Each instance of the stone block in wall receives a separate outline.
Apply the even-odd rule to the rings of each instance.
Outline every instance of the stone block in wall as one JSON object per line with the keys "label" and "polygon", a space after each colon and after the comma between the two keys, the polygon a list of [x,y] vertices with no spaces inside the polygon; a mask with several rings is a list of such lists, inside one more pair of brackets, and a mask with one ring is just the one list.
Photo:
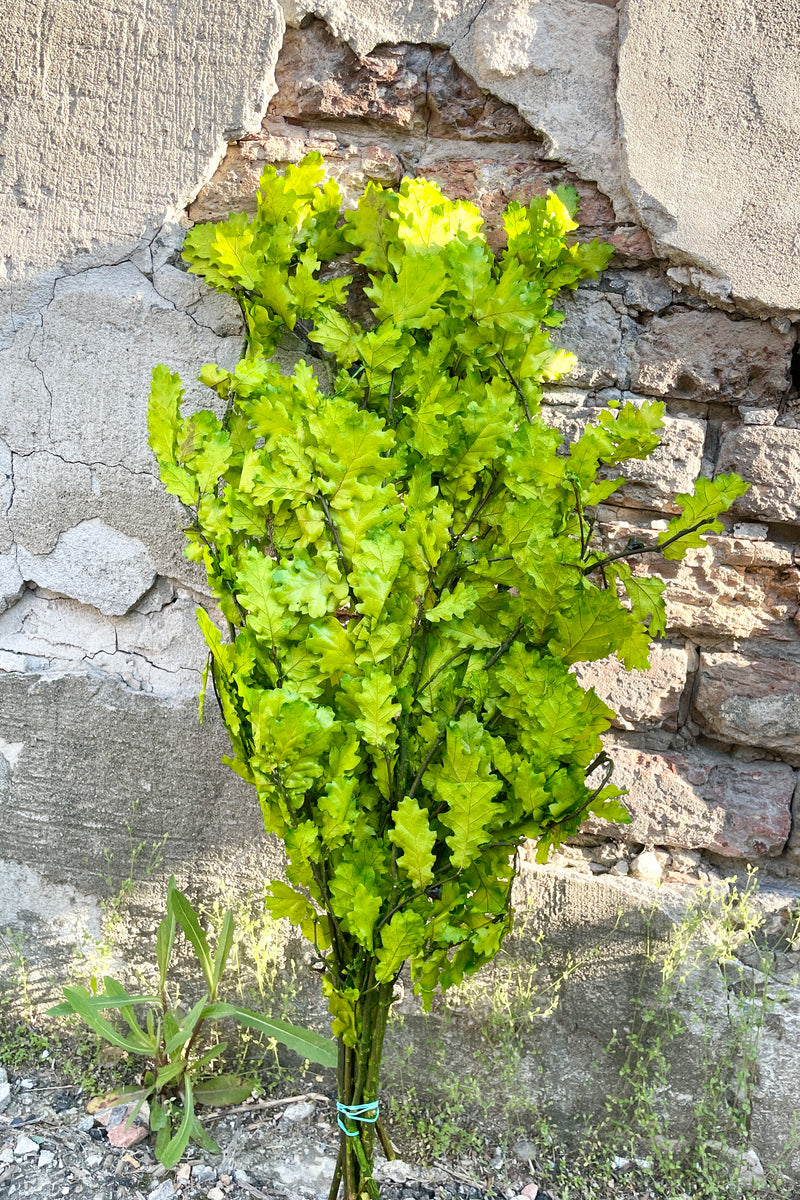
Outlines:
{"label": "stone block in wall", "polygon": [[[653,558],[649,570],[664,579],[668,632],[690,637],[763,638],[799,645],[798,607],[800,603],[800,570],[794,563],[792,550],[788,547],[741,537],[709,536],[704,547],[688,551],[681,562]],[[631,514],[617,509],[612,520],[602,511],[598,523],[610,551],[622,549],[631,537],[655,544],[655,533],[644,524],[630,521]]]}
{"label": "stone block in wall", "polygon": [[558,304],[565,314],[563,325],[552,331],[553,344],[571,351],[577,358],[575,365],[564,377],[564,382],[587,388],[603,388],[620,383],[620,356],[622,345],[622,323],[625,311],[621,298],[617,294],[599,292],[592,289],[581,289],[559,296]]}
{"label": "stone block in wall", "polygon": [[306,154],[316,151],[324,157],[327,176],[337,180],[342,191],[344,207],[353,206],[369,180],[387,186],[396,186],[403,173],[403,164],[391,148],[368,138],[358,138],[326,130],[310,130],[268,120],[257,135],[229,146],[222,163],[212,178],[200,191],[197,198],[187,209],[192,222],[223,220],[233,211],[256,212],[258,182],[265,165],[271,162],[280,170],[286,165],[299,163]]}
{"label": "stone block in wall", "polygon": [[632,816],[630,825],[614,825],[593,819],[584,826],[585,832],[617,837],[629,842],[709,851],[726,857],[756,859],[781,855],[791,829],[791,802],[796,780],[794,770],[785,763],[761,761],[746,763],[701,748],[684,753],[653,753],[616,745],[606,739],[615,764],[613,784],[630,789],[624,801]]}
{"label": "stone block in wall", "polygon": [[679,311],[666,316],[654,316],[644,327],[631,352],[631,388],[647,394],[701,401],[710,400],[764,406],[775,404],[784,396],[789,385],[789,369],[794,340],[793,333],[780,333],[769,323],[756,320],[735,320],[719,311]]}
{"label": "stone block in wall", "polygon": [[373,124],[435,138],[480,139],[516,141],[534,140],[536,135],[514,107],[485,93],[458,66],[447,50],[406,43],[379,46],[361,58],[347,43],[336,38],[322,21],[315,21],[301,31],[288,28],[276,67],[277,94],[269,105],[268,116],[302,124],[321,121],[354,121],[363,127]]}
{"label": "stone block in wall", "polygon": [[610,201],[592,182],[581,180],[561,165],[539,158],[536,148],[516,144],[505,147],[473,147],[471,156],[432,143],[425,146],[416,167],[416,173],[437,182],[447,196],[453,199],[465,199],[476,203],[484,216],[484,230],[491,246],[496,250],[505,246],[505,233],[501,215],[512,200],[527,206],[534,196],[541,196],[561,185],[571,185],[579,192],[579,240],[590,240],[596,237],[613,245],[617,254],[633,263],[652,260],[653,252],[647,235],[637,227],[618,224]]}
{"label": "stone block in wall", "polygon": [[737,654],[702,650],[700,657],[699,683],[693,707],[693,715],[704,731],[723,740],[792,755],[800,755],[800,659],[757,657],[752,654]]}
{"label": "stone block in wall", "polygon": [[653,643],[650,650],[650,669],[627,671],[615,657],[596,662],[576,664],[573,669],[582,687],[593,687],[601,699],[611,707],[617,715],[612,726],[623,730],[654,729],[676,730],[680,702],[686,683],[688,670],[693,669],[696,653],[690,648]]}
{"label": "stone block in wall", "polygon": [[749,491],[736,502],[735,513],[739,516],[800,524],[800,430],[782,427],[764,427],[751,425],[735,426],[730,422],[722,427],[717,471],[735,471],[752,484]]}

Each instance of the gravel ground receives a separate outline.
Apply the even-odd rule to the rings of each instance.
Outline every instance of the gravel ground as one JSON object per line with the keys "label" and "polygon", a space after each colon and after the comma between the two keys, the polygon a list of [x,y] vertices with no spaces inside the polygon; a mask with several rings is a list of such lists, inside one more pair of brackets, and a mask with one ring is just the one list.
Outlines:
{"label": "gravel ground", "polygon": [[[50,1071],[20,1077],[0,1070],[0,1199],[32,1198],[101,1200],[309,1200],[326,1200],[336,1156],[338,1133],[332,1119],[333,1104],[324,1096],[313,1094],[280,1100],[262,1100],[233,1110],[207,1111],[204,1123],[223,1149],[220,1157],[190,1148],[180,1166],[168,1172],[155,1160],[149,1138],[127,1145],[113,1144],[145,1137],[145,1129],[125,1128],[126,1108],[99,1109],[76,1087],[59,1084]],[[453,1162],[424,1169],[402,1161],[378,1164],[382,1200],[493,1200],[536,1197],[537,1188],[528,1166],[517,1161],[505,1165],[498,1155],[491,1163]],[[537,1200],[552,1200],[540,1189]]]}

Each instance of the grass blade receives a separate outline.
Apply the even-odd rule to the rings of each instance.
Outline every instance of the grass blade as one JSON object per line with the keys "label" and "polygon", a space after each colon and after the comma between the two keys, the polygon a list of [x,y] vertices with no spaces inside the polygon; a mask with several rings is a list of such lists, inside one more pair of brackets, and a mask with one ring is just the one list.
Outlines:
{"label": "grass blade", "polygon": [[197,915],[186,897],[175,886],[171,886],[168,895],[168,909],[181,927],[187,939],[192,946],[200,964],[210,993],[213,989],[213,971],[212,960],[208,943],[204,932],[199,922]]}

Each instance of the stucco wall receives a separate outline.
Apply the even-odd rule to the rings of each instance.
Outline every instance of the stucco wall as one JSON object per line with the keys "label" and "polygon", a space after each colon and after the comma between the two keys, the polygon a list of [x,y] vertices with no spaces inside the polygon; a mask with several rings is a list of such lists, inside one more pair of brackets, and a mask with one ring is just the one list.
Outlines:
{"label": "stucco wall", "polygon": [[219,763],[225,737],[213,713],[200,731],[195,698],[205,654],[192,614],[207,599],[202,577],[181,558],[180,506],[162,492],[146,441],[145,409],[150,367],[161,360],[190,380],[204,360],[232,365],[242,342],[236,311],[182,271],[178,251],[187,225],[252,205],[260,168],[319,150],[350,196],[370,178],[387,183],[416,172],[481,205],[496,243],[504,204],[566,181],[578,187],[585,235],[609,239],[616,253],[605,276],[568,298],[560,340],[579,355],[578,367],[547,396],[549,419],[569,432],[611,399],[657,395],[667,402],[665,445],[599,513],[601,524],[621,540],[664,519],[673,492],[690,489],[697,474],[736,469],[753,483],[721,535],[679,565],[664,565],[670,626],[647,675],[596,664],[584,674],[620,713],[612,743],[635,819],[628,829],[594,828],[558,861],[582,877],[569,911],[577,924],[592,888],[616,887],[604,874],[642,873],[641,849],[658,850],[655,872],[674,885],[751,860],[793,901],[800,849],[792,824],[800,756],[798,539],[800,472],[796,347],[800,304],[800,209],[794,179],[800,120],[800,84],[794,55],[800,16],[785,0],[754,6],[744,0],[470,0],[274,3],[270,0],[71,0],[11,0],[0,19],[0,44],[8,66],[0,84],[0,386],[0,926],[20,921],[41,934],[57,900],[91,915],[108,876],[126,872],[131,838],[155,844],[169,830],[164,867],[188,875],[244,877],[274,863],[253,798]]}

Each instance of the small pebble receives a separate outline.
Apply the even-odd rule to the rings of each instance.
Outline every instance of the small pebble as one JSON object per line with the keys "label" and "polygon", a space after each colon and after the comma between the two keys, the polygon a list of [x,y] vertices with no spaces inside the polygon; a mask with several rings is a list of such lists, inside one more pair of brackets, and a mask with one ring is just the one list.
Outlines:
{"label": "small pebble", "polygon": [[309,1119],[314,1114],[315,1106],[313,1102],[307,1101],[288,1105],[284,1110],[282,1116],[285,1121],[293,1123]]}
{"label": "small pebble", "polygon": [[635,879],[653,884],[658,883],[661,879],[663,872],[662,866],[655,854],[650,851],[644,851],[633,859],[630,865],[630,872]]}
{"label": "small pebble", "polygon": [[29,1090],[33,1089],[35,1085],[33,1080],[27,1078],[19,1080],[19,1085],[22,1089]]}
{"label": "small pebble", "polygon": [[148,1195],[148,1200],[168,1200],[175,1195],[175,1190],[171,1179],[167,1179],[162,1182],[152,1191]]}
{"label": "small pebble", "polygon": [[94,1128],[94,1118],[91,1116],[83,1116],[77,1123],[77,1129],[81,1132],[88,1133]]}
{"label": "small pebble", "polygon": [[40,1152],[37,1164],[38,1169],[42,1169],[51,1165],[55,1159],[54,1153],[48,1150],[42,1150]]}
{"label": "small pebble", "polygon": [[629,865],[625,859],[620,859],[610,868],[610,874],[616,876],[627,876],[629,872]]}
{"label": "small pebble", "polygon": [[210,1166],[203,1164],[195,1164],[192,1169],[192,1179],[200,1183],[208,1183],[216,1179],[216,1170]]}
{"label": "small pebble", "polygon": [[39,1148],[38,1144],[29,1137],[22,1135],[17,1140],[14,1147],[14,1156],[21,1157],[37,1152]]}

